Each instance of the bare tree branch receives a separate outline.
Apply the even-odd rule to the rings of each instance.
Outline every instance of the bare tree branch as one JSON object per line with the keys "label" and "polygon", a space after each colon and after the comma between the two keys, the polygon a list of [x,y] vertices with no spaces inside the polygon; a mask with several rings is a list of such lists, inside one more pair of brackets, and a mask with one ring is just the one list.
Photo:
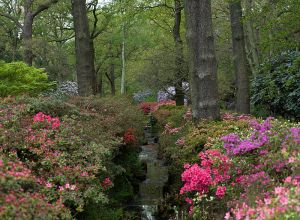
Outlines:
{"label": "bare tree branch", "polygon": [[19,22],[17,18],[9,14],[2,12],[0,12],[0,16],[7,18],[14,22],[16,25],[17,26],[21,29],[23,30],[23,25]]}
{"label": "bare tree branch", "polygon": [[[109,24],[111,16],[109,15],[110,16],[105,16],[105,21],[102,28],[98,30],[97,29],[97,25],[99,21],[98,17],[99,13],[97,15],[97,10],[98,0],[97,0],[93,2],[93,8],[92,12],[94,20],[93,25],[93,29],[91,35],[91,39],[95,39],[96,38],[105,31],[107,27]],[[92,4],[91,2],[90,4]]]}

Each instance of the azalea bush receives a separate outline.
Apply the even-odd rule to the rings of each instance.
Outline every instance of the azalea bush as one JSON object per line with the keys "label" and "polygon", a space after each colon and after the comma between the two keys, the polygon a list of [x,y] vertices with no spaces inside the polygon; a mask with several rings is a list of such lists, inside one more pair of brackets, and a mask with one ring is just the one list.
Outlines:
{"label": "azalea bush", "polygon": [[0,219],[5,219],[71,219],[71,213],[64,205],[61,198],[58,198],[55,202],[42,191],[47,191],[47,187],[39,183],[39,178],[33,174],[31,170],[26,167],[20,160],[3,155],[0,155],[0,185],[1,189],[0,194]]}
{"label": "azalea bush", "polygon": [[146,114],[148,114],[152,112],[156,112],[161,106],[176,106],[176,102],[172,100],[166,100],[168,101],[156,102],[143,102],[139,104],[141,105],[139,105],[142,111]]}
{"label": "azalea bush", "polygon": [[[185,219],[279,219],[298,219],[299,199],[299,174],[300,154],[299,150],[300,140],[300,125],[270,117],[264,120],[255,118],[253,116],[224,113],[221,121],[203,121],[196,125],[190,123],[189,111],[177,116],[176,120],[172,119],[172,111],[166,112],[161,109],[156,112],[158,123],[161,123],[160,152],[167,160],[169,164],[170,177],[168,189],[168,206],[163,205],[162,216],[165,211],[169,213],[188,210]],[[279,195],[278,193],[279,187],[284,187]],[[281,201],[285,204],[280,206]],[[173,206],[178,207],[174,210]]]}
{"label": "azalea bush", "polygon": [[[236,217],[233,219],[267,219],[279,213],[289,215],[295,216],[297,206],[289,206],[283,210],[273,208],[268,211],[264,209],[260,210],[260,207],[251,214],[244,213],[250,207],[254,206],[260,201],[265,201],[271,198],[271,192],[283,182],[287,178],[298,178],[299,164],[300,126],[296,124],[284,123],[278,121],[272,118],[269,118],[261,122],[254,119],[249,120],[250,129],[249,130],[232,133],[218,138],[210,148],[215,149],[222,152],[222,157],[227,159],[229,166],[225,165],[215,168],[206,167],[219,163],[219,156],[215,157],[208,162],[203,155],[211,149],[200,153],[200,162],[193,165],[185,164],[186,171],[182,173],[182,180],[185,186],[181,189],[181,193],[188,192],[194,192],[194,200],[187,199],[191,206],[191,214],[196,217],[201,215],[203,219],[206,213],[208,217],[214,209],[212,201],[223,199],[218,204],[223,204],[223,208],[219,207],[218,211],[220,215],[227,209],[232,211],[227,213],[226,218],[230,218],[231,215]],[[219,176],[219,172],[224,173],[220,168],[226,168],[226,178]],[[293,204],[299,203],[299,198],[298,200],[293,197]],[[213,180],[216,178],[220,180],[221,186]],[[296,179],[293,187],[299,187]],[[191,183],[198,187],[190,187]],[[192,171],[194,175],[187,175]],[[210,200],[203,200],[203,198],[210,198]],[[192,207],[195,207],[193,212]]]}
{"label": "azalea bush", "polygon": [[293,179],[290,175],[284,180],[284,184],[277,186],[263,199],[259,198],[250,206],[244,202],[238,204],[228,212],[227,212],[224,219],[235,219],[239,220],[244,219],[298,219],[300,210],[300,182],[298,177]]}
{"label": "azalea bush", "polygon": [[[104,100],[77,98],[63,103],[65,107],[62,112],[57,108],[51,115],[40,111],[41,105],[31,104],[41,102],[52,102],[49,98],[32,99],[24,98],[5,98],[0,101],[0,155],[1,159],[0,164],[3,173],[8,171],[12,177],[0,175],[1,179],[0,218],[9,219],[14,219],[19,216],[23,219],[39,218],[44,219],[70,219],[74,216],[87,210],[90,204],[96,204],[97,208],[109,204],[114,185],[120,177],[128,172],[113,161],[117,154],[129,145],[138,143],[137,135],[142,132],[143,116],[137,108],[123,101],[125,104]],[[126,113],[131,122],[126,124],[121,122]],[[41,212],[33,212],[37,207],[41,207]],[[18,201],[27,201],[21,206]],[[123,111],[115,106],[119,107],[123,105]],[[73,112],[74,108],[78,110]]]}

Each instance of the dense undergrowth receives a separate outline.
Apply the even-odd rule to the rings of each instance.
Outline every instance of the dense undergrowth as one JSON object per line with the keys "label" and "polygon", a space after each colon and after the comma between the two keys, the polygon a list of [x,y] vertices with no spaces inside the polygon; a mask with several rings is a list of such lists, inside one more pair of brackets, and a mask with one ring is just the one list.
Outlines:
{"label": "dense undergrowth", "polygon": [[139,109],[131,104],[129,100],[122,98],[107,99],[74,97],[65,99],[20,97],[16,98],[9,97],[0,99],[0,219],[71,219],[75,218],[84,219],[120,219],[127,215],[121,206],[133,197],[136,183],[141,167],[137,159],[139,141],[137,137],[142,137],[141,133],[144,122],[144,117]]}
{"label": "dense undergrowth", "polygon": [[[186,107],[176,107],[172,105],[161,106],[159,109],[150,107],[151,114],[157,119],[157,128],[160,132],[159,140],[161,157],[165,158],[170,168],[170,179],[167,190],[165,200],[160,207],[160,216],[164,219],[168,219],[170,215],[176,216],[179,210],[187,210],[186,219],[296,219],[300,219],[300,128],[299,124],[283,120],[278,120],[270,117],[265,120],[246,115],[223,114],[222,121],[202,121],[198,125],[194,125],[191,120],[191,113]],[[142,104],[143,109],[147,109],[146,104]]]}

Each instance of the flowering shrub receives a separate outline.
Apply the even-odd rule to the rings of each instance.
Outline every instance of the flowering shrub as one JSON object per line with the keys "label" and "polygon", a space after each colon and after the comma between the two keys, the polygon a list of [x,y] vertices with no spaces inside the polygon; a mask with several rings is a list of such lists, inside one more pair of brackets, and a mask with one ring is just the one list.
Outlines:
{"label": "flowering shrub", "polygon": [[[295,184],[299,174],[300,166],[300,125],[269,118],[265,120],[257,119],[252,116],[224,113],[221,121],[204,121],[195,126],[185,121],[184,115],[176,115],[177,119],[171,121],[173,109],[170,114],[163,114],[167,117],[157,117],[159,123],[163,123],[160,139],[161,151],[170,164],[170,172],[173,174],[169,193],[173,200],[170,202],[169,212],[175,206],[183,210],[188,205],[190,214],[194,219],[223,219],[224,215],[228,219],[299,219],[299,206],[295,206],[299,201],[299,186]],[[280,192],[278,187],[285,187],[285,196],[277,194],[274,191]],[[284,203],[282,211],[280,208],[280,202]],[[176,195],[175,190],[178,194],[179,187],[180,196]],[[179,120],[181,123],[172,123]],[[161,109],[153,115],[160,113]],[[288,180],[289,184],[284,181]],[[179,168],[183,165],[183,169]]]}
{"label": "flowering shrub", "polygon": [[[6,157],[0,156],[0,219],[29,219],[33,218],[38,219],[71,219],[71,214],[67,208],[63,204],[59,196],[56,202],[49,202],[52,200],[41,192],[47,190],[46,187],[39,183],[39,179],[34,175],[30,169],[26,168],[24,164],[16,159],[12,160]],[[38,188],[40,192],[36,192]]]}
{"label": "flowering shrub", "polygon": [[263,146],[269,141],[269,137],[268,135],[271,128],[271,120],[274,118],[268,118],[261,124],[254,120],[251,122],[253,130],[249,138],[243,140],[242,141],[238,135],[233,133],[226,136],[221,137],[221,140],[224,141],[224,147],[227,151],[228,154],[234,154],[234,155],[247,153],[248,152],[259,148]]}
{"label": "flowering shrub", "polygon": [[59,118],[55,117],[57,118],[52,118],[52,117],[41,112],[37,113],[34,117],[34,124],[40,123],[45,124],[45,123],[48,124],[45,128],[49,128],[48,125],[54,130],[58,129],[60,125],[60,121]]}
{"label": "flowering shrub", "polygon": [[180,194],[183,194],[187,192],[197,192],[200,197],[215,190],[215,195],[220,199],[224,197],[226,192],[226,187],[221,185],[223,183],[230,179],[229,172],[228,174],[230,163],[229,159],[226,155],[222,155],[218,150],[209,150],[200,153],[199,157],[201,161],[200,165],[196,163],[195,165],[185,164],[184,166],[185,170],[182,174],[181,177],[184,184],[180,191]]}
{"label": "flowering shrub", "polygon": [[284,186],[276,186],[272,192],[267,196],[263,199],[257,199],[255,202],[256,206],[250,206],[246,203],[239,204],[234,208],[231,209],[231,212],[226,213],[225,219],[233,219],[232,217],[237,220],[246,219],[258,219],[256,220],[265,219],[298,219],[300,216],[300,182],[296,179],[289,176],[285,180]]}
{"label": "flowering shrub", "polygon": [[73,96],[78,96],[78,86],[77,82],[71,81],[65,81],[58,85],[57,89],[50,91],[49,91],[44,94],[48,96],[59,97],[64,95]]}
{"label": "flowering shrub", "polygon": [[[109,201],[108,192],[114,185],[115,180],[120,174],[115,172],[117,166],[112,161],[114,156],[113,151],[117,151],[119,147],[123,145],[122,137],[130,127],[134,127],[137,135],[142,129],[136,126],[141,117],[137,108],[130,107],[124,108],[116,108],[114,103],[106,103],[99,107],[94,103],[99,102],[96,98],[93,104],[84,104],[90,100],[77,99],[69,101],[64,107],[74,108],[80,106],[79,115],[74,115],[68,109],[64,109],[60,118],[42,112],[34,107],[24,99],[17,100],[13,98],[0,99],[0,206],[0,219],[27,219],[31,218],[46,219],[71,219],[73,215],[85,210],[90,203],[104,205]],[[123,116],[131,120],[123,124]],[[80,100],[82,106],[72,104]],[[37,114],[29,115],[34,109]],[[96,111],[103,107],[102,112]],[[119,112],[115,109],[123,109]]]}
{"label": "flowering shrub", "polygon": [[152,96],[152,92],[149,90],[147,91],[140,91],[133,94],[133,98],[135,102],[140,103],[144,101],[149,97]]}
{"label": "flowering shrub", "polygon": [[145,114],[146,114],[157,111],[161,106],[176,106],[176,102],[172,100],[166,100],[168,101],[154,102],[143,102],[140,104],[140,108],[142,109]]}
{"label": "flowering shrub", "polygon": [[137,139],[135,135],[135,130],[132,128],[128,128],[123,137],[123,140],[125,144],[133,144],[137,143]]}
{"label": "flowering shrub", "polygon": [[[281,196],[272,199],[272,191],[282,189],[277,187],[287,176],[299,170],[298,163],[299,165],[299,128],[292,124],[282,123],[272,118],[268,118],[260,123],[256,120],[248,117],[239,119],[227,117],[223,123],[233,120],[246,121],[252,129],[241,132],[230,133],[215,139],[210,146],[210,148],[217,148],[221,147],[220,150],[225,149],[228,158],[231,162],[231,166],[228,167],[228,178],[222,180],[222,186],[217,186],[215,196],[227,203],[227,207],[232,210],[226,214],[225,218],[229,219],[231,215],[236,219],[267,219],[276,216],[295,215],[297,208],[295,205],[291,205],[282,209],[279,206],[280,203],[287,204],[288,196]],[[214,188],[208,187],[204,185],[202,192],[198,192],[196,199],[192,199],[198,203],[193,202],[194,210],[199,205],[199,197],[203,197],[203,192],[209,196]],[[300,193],[297,190],[293,189],[298,184],[296,180],[292,181],[290,176],[287,181],[294,184],[294,186],[290,185],[284,192]],[[206,174],[207,180],[206,184],[210,185],[212,180],[209,174],[210,169],[204,174],[195,172],[194,176],[200,176],[203,179]],[[209,214],[210,204],[208,200],[200,200]],[[277,210],[275,206],[269,207],[264,206],[265,202],[269,203],[274,205],[279,200]],[[183,171],[182,178],[185,187],[186,183],[185,174],[188,171]],[[256,204],[262,204],[255,209],[251,208]],[[204,164],[198,169],[203,169],[206,162]],[[296,202],[289,204],[295,204],[299,201],[292,200]],[[198,179],[193,176],[193,181]],[[228,191],[228,196],[224,199]],[[194,215],[201,214],[195,212]]]}

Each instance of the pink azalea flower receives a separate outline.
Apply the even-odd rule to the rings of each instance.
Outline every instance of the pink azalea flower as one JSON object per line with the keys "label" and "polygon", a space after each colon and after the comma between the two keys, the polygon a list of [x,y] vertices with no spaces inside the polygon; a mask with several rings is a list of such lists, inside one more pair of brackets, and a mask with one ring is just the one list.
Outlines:
{"label": "pink azalea flower", "polygon": [[51,188],[52,186],[53,185],[49,182],[47,182],[46,185],[47,188]]}
{"label": "pink azalea flower", "polygon": [[190,204],[193,204],[193,200],[189,198],[186,198],[185,201]]}
{"label": "pink azalea flower", "polygon": [[218,186],[216,192],[216,196],[219,198],[223,198],[226,192],[226,186]]}
{"label": "pink azalea flower", "polygon": [[225,220],[229,220],[230,218],[230,212],[227,212],[224,218]]}
{"label": "pink azalea flower", "polygon": [[295,162],[295,158],[293,157],[289,157],[288,163],[294,163]]}
{"label": "pink azalea flower", "polygon": [[292,181],[292,177],[290,176],[285,179],[285,183],[291,183]]}

